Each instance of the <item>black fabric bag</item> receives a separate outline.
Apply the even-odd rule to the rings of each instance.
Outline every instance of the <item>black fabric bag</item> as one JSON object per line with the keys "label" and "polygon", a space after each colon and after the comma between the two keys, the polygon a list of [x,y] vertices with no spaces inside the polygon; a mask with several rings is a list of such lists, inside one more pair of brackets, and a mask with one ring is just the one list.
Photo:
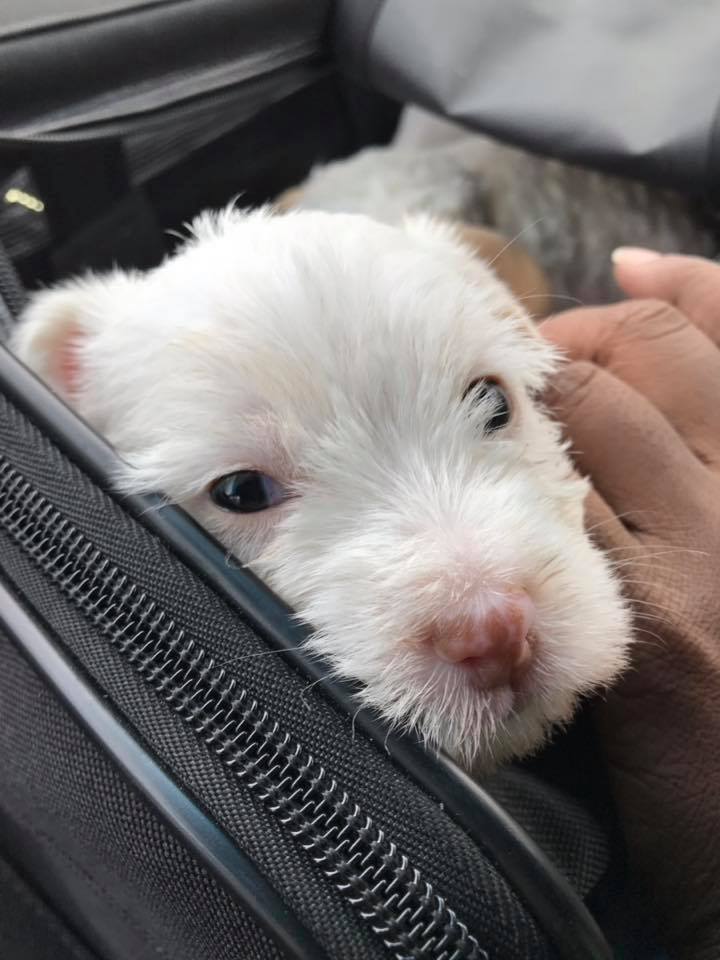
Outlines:
{"label": "black fabric bag", "polygon": [[[598,960],[612,955],[596,919],[614,937],[608,891],[618,900],[602,798],[558,788],[539,767],[507,769],[481,786],[407,737],[391,735],[375,717],[357,710],[352,693],[302,652],[303,629],[284,605],[181,512],[156,498],[123,498],[112,491],[115,456],[108,446],[0,346],[0,956],[5,960],[99,960],[304,958],[308,960]],[[344,86],[323,50],[328,6],[289,0],[224,3],[76,0],[59,15],[49,0],[29,19],[26,5],[5,5],[0,24],[0,153],[16,193],[0,227],[27,279],[44,276],[33,255],[49,250],[48,277],[111,260],[142,266],[163,253],[156,227],[172,211],[213,203],[228,181],[227,148],[246,165],[237,182],[257,184],[258,197],[297,181],[314,157],[341,154],[387,130],[395,108]],[[22,288],[0,246],[0,327],[6,334],[23,301]],[[580,755],[588,770],[595,764],[583,741]],[[288,131],[305,131],[288,149]],[[43,229],[28,224],[43,213]]]}
{"label": "black fabric bag", "polygon": [[337,0],[334,37],[338,58],[352,75],[402,102],[418,103],[468,126],[539,153],[670,187],[719,204],[718,175],[720,168],[720,98],[717,79],[717,52],[720,41],[720,13],[704,0],[639,0],[630,4],[615,0],[598,3],[543,3],[536,0],[442,0]]}
{"label": "black fabric bag", "polygon": [[198,209],[225,204],[236,194],[249,205],[304,177],[313,161],[351,151],[367,140],[389,135],[397,109],[333,74],[326,41],[331,0],[72,0],[67,3],[11,0],[0,6],[0,239],[30,284],[92,268],[153,266],[165,253],[168,228],[179,229]]}

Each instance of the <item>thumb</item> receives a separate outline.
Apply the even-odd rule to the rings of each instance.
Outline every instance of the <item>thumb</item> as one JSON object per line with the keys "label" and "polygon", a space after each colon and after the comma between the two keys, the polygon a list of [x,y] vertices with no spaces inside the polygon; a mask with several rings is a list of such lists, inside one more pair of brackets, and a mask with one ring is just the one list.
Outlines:
{"label": "thumb", "polygon": [[643,248],[621,247],[614,251],[612,258],[617,282],[629,297],[659,299],[674,305],[693,323],[704,331],[716,344],[720,345],[720,264],[696,256],[664,255]]}

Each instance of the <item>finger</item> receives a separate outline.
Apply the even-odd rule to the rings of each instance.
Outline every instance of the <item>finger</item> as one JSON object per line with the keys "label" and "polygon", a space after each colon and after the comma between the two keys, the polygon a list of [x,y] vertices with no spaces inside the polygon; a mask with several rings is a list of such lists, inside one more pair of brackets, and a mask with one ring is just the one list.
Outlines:
{"label": "finger", "polygon": [[590,477],[595,488],[628,530],[649,533],[665,532],[672,517],[675,504],[681,500],[688,486],[699,485],[706,476],[703,469],[662,414],[643,396],[602,368],[586,362],[575,362],[557,374],[545,400],[564,426],[572,444],[571,454],[580,472]]}
{"label": "finger", "polygon": [[574,359],[592,362],[603,367],[647,398],[673,426],[701,462],[720,469],[720,352],[704,333],[693,325],[674,307],[661,301],[629,301],[606,307],[574,310],[554,316],[540,325],[540,332]]}
{"label": "finger", "polygon": [[653,254],[649,251],[638,251],[631,248],[621,248],[613,254],[615,276],[620,286],[628,296],[636,298],[658,298],[674,305],[707,334],[716,345],[720,345],[720,265],[699,257]]}

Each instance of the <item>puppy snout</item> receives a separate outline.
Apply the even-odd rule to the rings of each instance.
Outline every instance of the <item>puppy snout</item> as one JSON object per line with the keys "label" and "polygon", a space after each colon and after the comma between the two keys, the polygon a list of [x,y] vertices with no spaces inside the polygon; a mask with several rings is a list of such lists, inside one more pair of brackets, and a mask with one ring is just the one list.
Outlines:
{"label": "puppy snout", "polygon": [[517,685],[525,674],[532,660],[532,649],[529,634],[535,618],[535,606],[526,592],[518,590],[491,594],[460,610],[448,611],[447,615],[433,624],[428,634],[430,644],[439,658],[447,662],[460,665],[471,670],[475,680],[484,688]]}

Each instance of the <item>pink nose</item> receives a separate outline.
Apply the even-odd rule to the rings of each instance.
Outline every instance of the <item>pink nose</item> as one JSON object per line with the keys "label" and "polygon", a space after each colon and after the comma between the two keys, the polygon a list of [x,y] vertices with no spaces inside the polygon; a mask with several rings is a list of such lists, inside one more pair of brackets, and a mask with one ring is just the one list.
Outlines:
{"label": "pink nose", "polygon": [[481,686],[488,688],[516,684],[526,672],[533,657],[528,635],[535,617],[534,603],[524,591],[489,594],[477,602],[436,622],[430,631],[428,638],[437,655],[445,661],[464,665],[472,669],[474,677]]}

